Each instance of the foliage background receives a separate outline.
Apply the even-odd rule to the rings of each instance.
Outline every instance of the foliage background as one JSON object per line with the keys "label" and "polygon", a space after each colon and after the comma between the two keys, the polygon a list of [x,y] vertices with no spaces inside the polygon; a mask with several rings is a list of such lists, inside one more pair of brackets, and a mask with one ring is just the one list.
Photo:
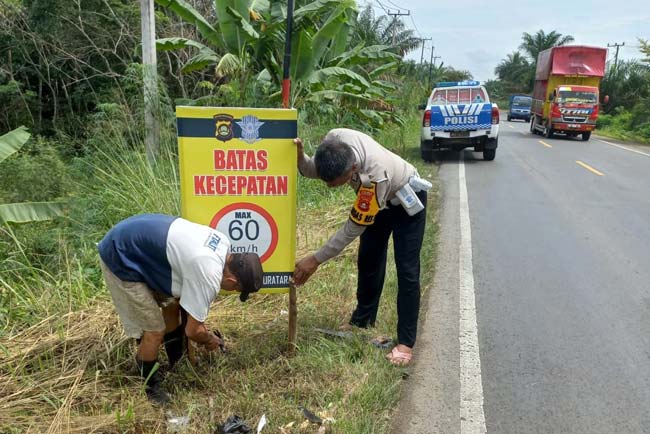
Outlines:
{"label": "foliage background", "polygon": [[[175,104],[279,106],[278,64],[284,49],[282,10],[265,1],[226,2],[235,12],[244,2],[249,10],[228,25],[245,33],[246,44],[231,46],[200,29],[204,22],[215,28],[226,25],[214,1],[158,2],[156,17],[161,47],[158,58],[162,144],[157,165],[149,165],[144,154],[142,76],[139,41],[139,2],[131,0],[13,0],[0,2],[0,105],[0,135],[24,125],[33,133],[29,142],[0,165],[0,203],[48,200],[66,202],[65,217],[50,221],[0,226],[0,432],[165,432],[166,414],[148,405],[132,367],[133,346],[124,338],[101,280],[95,244],[115,222],[140,212],[179,213],[178,181],[174,113]],[[192,416],[191,432],[207,433],[234,411],[252,418],[266,412],[275,427],[296,423],[285,432],[313,432],[313,427],[302,427],[298,404],[334,418],[333,432],[380,433],[388,429],[403,372],[386,365],[382,351],[367,344],[371,334],[361,333],[342,343],[315,332],[314,327],[334,327],[351,312],[356,281],[354,246],[326,265],[300,294],[300,351],[292,360],[284,352],[287,300],[283,297],[261,297],[243,306],[228,298],[219,301],[208,322],[224,331],[232,350],[228,358],[210,360],[197,369],[186,364],[170,376],[169,387],[179,397],[171,411]],[[294,104],[300,106],[299,131],[311,153],[329,128],[346,126],[366,131],[395,152],[409,159],[417,159],[420,116],[415,107],[427,97],[430,81],[469,79],[469,74],[441,64],[435,67],[402,61],[402,55],[418,47],[411,30],[365,10],[358,11],[354,2],[297,0],[295,9],[303,11],[295,35],[313,43],[328,24],[348,31],[343,45],[311,57],[311,69],[295,80]],[[329,190],[320,183],[299,179],[298,202],[302,218],[299,225],[299,256],[317,248],[342,222],[352,193],[344,189]],[[390,265],[378,328],[370,333],[393,335],[395,326],[395,274]],[[427,228],[422,279],[425,283],[432,272],[435,223]],[[420,165],[420,173],[433,178],[436,167]],[[436,210],[434,193],[430,212]]]}
{"label": "foliage background", "polygon": [[[609,95],[611,102],[602,105],[602,110],[598,122],[599,133],[623,139],[630,139],[645,143],[650,143],[650,46],[646,40],[639,39],[639,50],[641,58],[637,60],[622,61],[616,64],[612,61],[608,62],[606,74],[602,81],[600,91],[602,96]],[[533,34],[523,33],[520,49],[508,55],[495,67],[495,73],[498,78],[487,83],[488,92],[499,102],[500,107],[508,107],[509,95],[518,93],[531,94],[533,89],[537,55],[542,51],[551,47],[569,44],[575,40],[572,36],[560,34],[554,31],[547,33],[542,29]]]}

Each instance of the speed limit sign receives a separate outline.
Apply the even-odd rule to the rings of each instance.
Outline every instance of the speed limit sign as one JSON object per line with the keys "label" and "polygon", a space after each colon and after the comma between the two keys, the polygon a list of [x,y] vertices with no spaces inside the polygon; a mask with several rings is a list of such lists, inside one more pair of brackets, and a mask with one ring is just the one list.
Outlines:
{"label": "speed limit sign", "polygon": [[219,211],[211,220],[210,226],[222,233],[226,234],[231,242],[231,253],[258,253],[263,264],[274,252],[278,242],[278,227],[272,216],[264,208],[252,203],[240,202],[230,204]]}
{"label": "speed limit sign", "polygon": [[289,109],[176,106],[181,196],[181,216],[196,223],[209,225],[225,235],[230,241],[230,253],[251,253],[259,255],[264,267],[261,294],[279,294],[290,293],[291,279],[295,268],[297,215],[297,149],[293,139],[297,136],[297,110]]}

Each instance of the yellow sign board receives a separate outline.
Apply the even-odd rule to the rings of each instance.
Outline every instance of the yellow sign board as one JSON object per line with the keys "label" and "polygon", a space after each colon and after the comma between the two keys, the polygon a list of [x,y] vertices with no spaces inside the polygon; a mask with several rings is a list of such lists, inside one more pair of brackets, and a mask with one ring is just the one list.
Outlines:
{"label": "yellow sign board", "polygon": [[264,270],[264,279],[261,293],[287,293],[295,262],[296,194],[297,185],[296,147],[292,140],[297,136],[297,111],[292,109],[231,108],[222,107],[176,107],[181,189],[181,214],[185,219],[212,226],[229,237],[232,253],[253,252],[260,256]]}

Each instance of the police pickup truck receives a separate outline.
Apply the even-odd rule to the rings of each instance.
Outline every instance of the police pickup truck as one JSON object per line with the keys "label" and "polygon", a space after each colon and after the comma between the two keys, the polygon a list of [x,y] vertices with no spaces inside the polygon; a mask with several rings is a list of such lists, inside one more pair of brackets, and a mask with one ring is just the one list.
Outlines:
{"label": "police pickup truck", "polygon": [[460,82],[440,82],[433,90],[426,105],[419,106],[424,112],[421,133],[421,156],[426,161],[432,161],[434,157],[434,152],[442,149],[457,150],[473,147],[475,152],[483,152],[483,160],[494,160],[498,143],[499,119],[499,110],[496,104],[490,102],[486,89],[477,81],[464,81]]}

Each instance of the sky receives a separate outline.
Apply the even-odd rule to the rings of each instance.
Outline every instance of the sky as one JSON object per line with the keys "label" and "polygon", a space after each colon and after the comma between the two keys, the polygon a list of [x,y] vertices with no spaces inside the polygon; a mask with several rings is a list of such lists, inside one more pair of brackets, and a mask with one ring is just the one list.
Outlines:
{"label": "sky", "polygon": [[[544,1],[514,0],[509,1],[499,0],[484,1],[472,0],[449,1],[439,0],[359,0],[360,7],[370,2],[373,6],[377,15],[385,13],[381,6],[392,12],[410,10],[410,16],[400,17],[408,28],[414,29],[417,36],[434,39],[426,42],[424,57],[429,60],[431,44],[435,46],[434,56],[442,56],[436,62],[471,72],[475,79],[482,81],[494,78],[494,67],[507,55],[518,49],[523,32],[534,33],[541,29],[548,33],[554,30],[564,35],[572,35],[575,39],[574,44],[607,47],[607,44],[626,43],[619,51],[619,59],[641,58],[638,48],[638,37],[650,40],[650,0],[548,0]],[[421,48],[406,56],[419,62],[421,57]],[[608,60],[614,58],[615,49],[610,47]]]}

